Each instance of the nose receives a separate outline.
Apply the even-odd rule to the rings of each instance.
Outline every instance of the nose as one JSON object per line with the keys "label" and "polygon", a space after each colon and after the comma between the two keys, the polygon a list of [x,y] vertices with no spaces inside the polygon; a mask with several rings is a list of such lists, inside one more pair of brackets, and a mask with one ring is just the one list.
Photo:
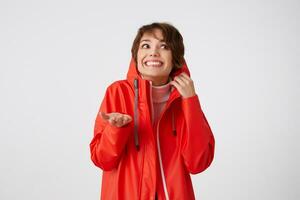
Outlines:
{"label": "nose", "polygon": [[153,48],[150,53],[150,56],[159,56],[159,53],[157,49],[155,48]]}

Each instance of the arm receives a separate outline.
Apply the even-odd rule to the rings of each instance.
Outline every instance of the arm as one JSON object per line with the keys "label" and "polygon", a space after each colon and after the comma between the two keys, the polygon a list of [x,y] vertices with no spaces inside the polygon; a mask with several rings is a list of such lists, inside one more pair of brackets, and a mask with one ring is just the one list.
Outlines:
{"label": "arm", "polygon": [[94,128],[94,136],[90,144],[91,159],[95,165],[99,167],[104,170],[111,170],[118,166],[122,153],[130,135],[132,132],[133,127],[132,127],[131,123],[121,127],[117,127],[112,125],[103,119],[100,115],[100,111],[107,113],[116,112],[121,112],[124,108],[122,109],[121,105],[122,105],[119,93],[122,91],[116,87],[109,87],[106,91],[105,96],[101,104],[100,108],[96,117]]}
{"label": "arm", "polygon": [[182,99],[182,104],[185,121],[185,124],[181,141],[181,154],[183,158],[185,164],[187,168],[190,173],[195,174],[199,173],[205,170],[211,164],[214,157],[215,140],[213,134],[206,118],[201,108],[199,100],[198,95],[194,95],[194,96]]}

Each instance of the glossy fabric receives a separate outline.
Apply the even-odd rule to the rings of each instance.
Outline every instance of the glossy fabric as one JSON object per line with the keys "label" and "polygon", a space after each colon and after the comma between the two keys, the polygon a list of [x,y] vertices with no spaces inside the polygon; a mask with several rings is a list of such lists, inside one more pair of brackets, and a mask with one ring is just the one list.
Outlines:
{"label": "glossy fabric", "polygon": [[[99,110],[106,113],[115,112],[125,113],[134,116],[138,116],[136,121],[138,142],[139,148],[136,147],[134,136],[134,119],[127,125],[119,128],[113,126],[102,120],[99,114],[96,117],[94,129],[94,135],[90,144],[91,159],[95,165],[103,170],[101,196],[102,200],[155,200],[156,185],[160,185],[157,191],[159,200],[191,200],[195,199],[190,174],[196,174],[201,172],[208,168],[212,162],[214,157],[215,142],[213,134],[201,107],[198,95],[187,98],[183,98],[175,87],[172,87],[171,94],[158,122],[157,130],[153,130],[151,119],[152,114],[151,103],[151,86],[149,81],[142,79],[136,68],[135,61],[131,59],[126,79],[113,82],[107,89]],[[135,99],[134,84],[134,79],[138,79],[137,114],[134,110]],[[170,75],[172,78],[182,72],[186,72],[190,77],[190,74],[185,62],[181,69]],[[163,176],[157,176],[157,170],[163,168]],[[165,187],[166,193],[164,192],[163,179],[165,180]],[[158,162],[160,156],[162,163]]]}

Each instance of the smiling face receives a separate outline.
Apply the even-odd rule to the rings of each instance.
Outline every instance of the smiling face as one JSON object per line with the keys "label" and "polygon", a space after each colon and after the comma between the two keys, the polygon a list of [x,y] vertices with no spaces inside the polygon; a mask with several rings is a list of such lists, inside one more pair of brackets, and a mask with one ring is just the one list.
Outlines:
{"label": "smiling face", "polygon": [[164,40],[163,35],[160,29],[154,29],[152,33],[145,32],[140,41],[139,46],[137,53],[137,63],[138,69],[143,79],[150,80],[152,81],[153,85],[157,86],[166,84],[168,81],[169,75],[173,67],[172,62],[172,53]]}

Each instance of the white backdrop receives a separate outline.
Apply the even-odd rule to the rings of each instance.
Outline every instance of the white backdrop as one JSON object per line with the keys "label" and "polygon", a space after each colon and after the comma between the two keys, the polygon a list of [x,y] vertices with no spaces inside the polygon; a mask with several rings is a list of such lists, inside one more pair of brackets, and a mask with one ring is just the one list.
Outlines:
{"label": "white backdrop", "polygon": [[120,2],[108,1],[69,1],[65,0],[41,1],[1,0],[0,5],[0,124],[0,200],[26,199],[31,200],[56,200],[70,199],[74,200],[99,199],[101,183],[101,170],[93,165],[90,159],[89,144],[92,138],[94,121],[106,87],[113,81],[125,78],[129,66],[131,46],[138,28],[143,25],[156,21],[163,21],[171,23],[183,34],[186,50],[185,57],[204,111],[215,136],[216,141],[215,158],[212,164],[205,172],[192,176],[196,199],[215,200],[283,200],[300,200],[299,185],[299,128],[295,127],[299,122],[300,28],[300,2],[291,0],[205,1],[150,1],[142,3],[141,1]]}

